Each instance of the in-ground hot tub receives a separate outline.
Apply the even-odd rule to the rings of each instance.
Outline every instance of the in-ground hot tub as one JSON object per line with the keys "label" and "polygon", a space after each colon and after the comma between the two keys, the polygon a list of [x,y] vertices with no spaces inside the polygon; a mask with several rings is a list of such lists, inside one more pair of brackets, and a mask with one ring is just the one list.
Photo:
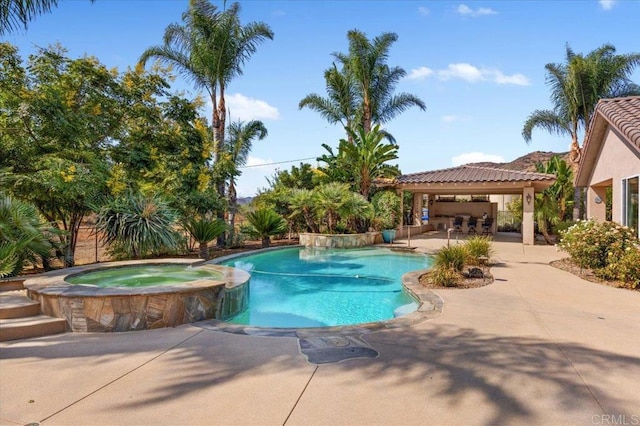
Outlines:
{"label": "in-ground hot tub", "polygon": [[[202,264],[191,259],[155,260],[131,261],[88,265],[49,272],[24,282],[29,298],[40,302],[42,314],[66,319],[70,330],[75,331],[129,331],[169,327],[209,319],[227,319],[245,310],[249,299],[249,274],[244,271],[220,265]],[[187,273],[158,286],[157,281],[164,281],[168,275],[175,275],[175,268],[162,268],[168,265],[183,265]],[[139,286],[128,286],[132,283],[115,282],[128,275],[135,278]],[[157,270],[156,277],[150,277],[148,270]],[[96,282],[101,277],[104,285]]]}

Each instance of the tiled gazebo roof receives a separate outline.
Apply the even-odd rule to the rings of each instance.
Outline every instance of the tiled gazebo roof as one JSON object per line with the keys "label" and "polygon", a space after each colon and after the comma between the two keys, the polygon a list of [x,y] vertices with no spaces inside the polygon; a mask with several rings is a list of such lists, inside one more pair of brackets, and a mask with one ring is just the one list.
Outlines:
{"label": "tiled gazebo roof", "polygon": [[518,171],[503,169],[465,165],[459,167],[402,175],[396,181],[397,184],[429,184],[440,183],[444,184],[453,183],[477,183],[500,182],[531,182],[548,181],[552,182],[556,179],[554,175],[539,173]]}

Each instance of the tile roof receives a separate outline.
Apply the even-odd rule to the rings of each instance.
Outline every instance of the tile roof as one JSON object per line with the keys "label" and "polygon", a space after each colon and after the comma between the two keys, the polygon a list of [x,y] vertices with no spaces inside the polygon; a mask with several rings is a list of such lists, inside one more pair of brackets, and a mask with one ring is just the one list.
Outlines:
{"label": "tile roof", "polygon": [[539,173],[518,171],[503,169],[465,165],[457,167],[418,173],[402,175],[397,180],[397,184],[426,183],[456,183],[507,182],[530,181],[546,181],[555,180],[555,176],[547,174]]}
{"label": "tile roof", "polygon": [[640,96],[633,96],[629,97],[606,99],[601,99],[596,106],[596,113],[599,113],[613,126],[631,142],[640,148]]}

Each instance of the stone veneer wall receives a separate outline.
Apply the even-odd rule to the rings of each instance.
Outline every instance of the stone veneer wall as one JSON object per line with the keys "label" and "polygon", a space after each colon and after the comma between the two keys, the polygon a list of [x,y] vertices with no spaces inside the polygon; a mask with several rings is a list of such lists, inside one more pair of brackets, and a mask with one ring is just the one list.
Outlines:
{"label": "stone veneer wall", "polygon": [[[92,286],[75,286],[64,281],[65,275],[82,270],[101,269],[101,265],[89,265],[80,267],[46,273],[39,277],[29,279],[25,284],[28,297],[40,303],[41,314],[66,319],[69,330],[81,332],[117,332],[171,327],[208,319],[217,319],[224,320],[241,313],[249,304],[249,273],[228,267],[214,265],[208,266],[223,273],[222,280],[209,281],[202,280],[171,286],[150,287],[127,290],[111,288],[102,289]],[[114,263],[115,266],[138,263],[158,263],[140,261]]]}
{"label": "stone veneer wall", "polygon": [[320,248],[355,248],[367,246],[382,242],[381,236],[381,232],[369,232],[361,234],[326,234],[304,233],[299,234],[300,245],[307,247]]}
{"label": "stone veneer wall", "polygon": [[[223,319],[230,317],[242,311],[248,302],[248,284],[228,291],[222,285],[214,287],[179,293],[168,293],[144,295],[118,296],[98,296],[72,297],[28,292],[31,298],[40,302],[42,314],[66,319],[70,329],[77,332],[96,332],[129,331],[170,327],[212,318]],[[225,304],[225,292],[235,295]]]}

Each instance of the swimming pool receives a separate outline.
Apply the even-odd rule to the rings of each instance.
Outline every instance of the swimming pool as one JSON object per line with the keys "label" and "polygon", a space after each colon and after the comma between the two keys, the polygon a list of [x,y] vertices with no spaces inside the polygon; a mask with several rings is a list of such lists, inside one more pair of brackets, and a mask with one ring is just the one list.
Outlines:
{"label": "swimming pool", "polygon": [[245,270],[251,274],[249,304],[248,309],[227,322],[264,327],[286,328],[293,327],[321,327],[359,324],[386,320],[414,311],[419,305],[403,288],[401,278],[404,273],[429,267],[431,262],[430,257],[420,254],[395,253],[385,248],[335,249],[291,248],[271,251],[228,260],[221,264]]}

